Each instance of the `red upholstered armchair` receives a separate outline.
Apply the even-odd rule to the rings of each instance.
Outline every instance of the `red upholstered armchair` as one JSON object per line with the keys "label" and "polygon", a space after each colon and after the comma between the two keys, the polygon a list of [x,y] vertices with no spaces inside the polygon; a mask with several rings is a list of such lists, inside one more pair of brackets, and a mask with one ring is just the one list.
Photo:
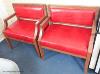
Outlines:
{"label": "red upholstered armchair", "polygon": [[95,35],[96,27],[96,23],[98,12],[98,8],[92,7],[84,7],[72,6],[74,7],[70,6],[57,6],[49,5],[47,9],[48,11],[48,15],[49,17],[44,20],[46,21],[42,21],[44,22],[40,25],[40,32],[38,40],[38,43],[40,50],[42,58],[41,56],[42,60],[44,57],[44,53],[42,49],[42,48],[46,48],[50,50],[62,53],[67,54],[78,57],[82,58],[86,60],[85,63],[84,71],[86,71],[83,73],[87,74],[89,62],[93,47],[93,44]]}
{"label": "red upholstered armchair", "polygon": [[[4,20],[5,24],[4,35],[5,36],[8,43],[11,48],[12,48],[11,42],[10,39],[16,40],[18,41],[25,42],[30,44],[34,44],[36,49],[37,54],[40,56],[40,55],[37,44],[37,40],[39,24],[47,17],[46,11],[46,7],[45,5],[33,4],[13,4],[13,7],[15,11],[16,12]],[[12,25],[8,26],[8,19],[9,21],[12,17],[16,16],[17,18],[17,19]]]}

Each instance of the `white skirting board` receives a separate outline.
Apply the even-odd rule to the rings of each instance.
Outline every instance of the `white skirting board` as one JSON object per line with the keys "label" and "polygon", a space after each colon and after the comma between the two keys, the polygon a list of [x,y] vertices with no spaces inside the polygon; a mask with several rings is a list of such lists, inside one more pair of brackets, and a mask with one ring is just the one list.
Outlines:
{"label": "white skirting board", "polygon": [[99,54],[100,48],[100,34],[97,34],[95,43],[94,48],[91,59],[90,63],[89,68],[94,69],[95,69],[97,60]]}

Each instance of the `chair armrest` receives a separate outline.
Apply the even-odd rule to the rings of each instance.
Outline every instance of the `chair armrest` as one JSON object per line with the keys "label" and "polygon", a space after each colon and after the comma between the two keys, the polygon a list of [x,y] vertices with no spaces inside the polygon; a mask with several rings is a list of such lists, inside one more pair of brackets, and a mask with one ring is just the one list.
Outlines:
{"label": "chair armrest", "polygon": [[40,20],[35,23],[35,30],[34,37],[36,40],[37,36],[39,27],[40,29],[40,24],[47,18],[47,14],[46,16],[42,17]]}
{"label": "chair armrest", "polygon": [[88,49],[88,53],[91,54],[92,54],[94,43],[95,38],[95,34],[92,34],[90,38],[89,46]]}
{"label": "chair armrest", "polygon": [[42,23],[47,17],[48,16],[46,16],[42,17],[38,22],[37,20],[36,25],[38,25]]}
{"label": "chair armrest", "polygon": [[45,30],[49,24],[49,21],[50,17],[47,17],[40,25],[40,31],[38,40],[40,43],[40,41]]}
{"label": "chair armrest", "polygon": [[96,21],[93,22],[92,30],[89,43],[88,50],[88,54],[92,54],[93,49],[94,45],[95,38],[96,34]]}
{"label": "chair armrest", "polygon": [[44,30],[42,31],[45,31],[45,28],[49,25],[49,21],[50,17],[48,17],[40,24],[40,28]]}
{"label": "chair armrest", "polygon": [[15,13],[13,13],[13,14],[9,16],[5,19],[4,20],[4,29],[7,29],[8,25],[8,20],[15,16]]}

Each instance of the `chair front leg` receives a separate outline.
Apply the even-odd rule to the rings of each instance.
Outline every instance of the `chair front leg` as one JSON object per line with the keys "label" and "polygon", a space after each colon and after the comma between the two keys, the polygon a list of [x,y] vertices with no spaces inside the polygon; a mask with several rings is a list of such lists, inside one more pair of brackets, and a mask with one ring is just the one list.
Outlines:
{"label": "chair front leg", "polygon": [[40,39],[41,41],[43,31],[41,27],[40,30],[38,41],[38,44],[40,52],[41,57],[39,58],[44,59],[44,50],[42,50],[42,48],[40,44]]}
{"label": "chair front leg", "polygon": [[9,48],[13,49],[13,47],[10,39],[6,37],[6,41],[8,45]]}
{"label": "chair front leg", "polygon": [[90,61],[91,55],[91,53],[88,53],[87,56],[85,63],[84,70],[84,74],[88,74],[88,69]]}
{"label": "chair front leg", "polygon": [[41,46],[39,46],[41,57],[40,57],[43,61],[44,59],[44,51]]}
{"label": "chair front leg", "polygon": [[41,54],[39,48],[37,41],[35,41],[35,46],[34,44],[36,52],[39,57],[41,57]]}

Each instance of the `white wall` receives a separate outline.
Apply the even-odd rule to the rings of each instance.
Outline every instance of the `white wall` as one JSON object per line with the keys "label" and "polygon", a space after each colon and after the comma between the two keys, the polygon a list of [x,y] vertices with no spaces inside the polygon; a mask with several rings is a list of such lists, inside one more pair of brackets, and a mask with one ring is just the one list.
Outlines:
{"label": "white wall", "polygon": [[3,24],[4,24],[2,19],[0,17],[0,43],[4,38],[4,37],[2,33],[4,27]]}
{"label": "white wall", "polygon": [[3,28],[4,30],[4,25],[3,21],[4,17],[6,17],[8,15],[6,9],[6,7],[3,1],[1,0],[0,1],[0,40],[1,42],[4,38],[3,33],[2,35]]}
{"label": "white wall", "polygon": [[54,4],[59,5],[57,4],[64,5],[75,5],[88,6],[100,6],[100,0],[10,0],[11,2],[24,3],[36,3],[49,4]]}
{"label": "white wall", "polygon": [[[3,20],[7,17],[14,12],[12,7],[12,3],[7,0],[0,0],[0,43],[4,38],[4,37],[2,32],[4,28],[4,24]],[[11,22],[12,21],[8,22],[11,23]]]}

